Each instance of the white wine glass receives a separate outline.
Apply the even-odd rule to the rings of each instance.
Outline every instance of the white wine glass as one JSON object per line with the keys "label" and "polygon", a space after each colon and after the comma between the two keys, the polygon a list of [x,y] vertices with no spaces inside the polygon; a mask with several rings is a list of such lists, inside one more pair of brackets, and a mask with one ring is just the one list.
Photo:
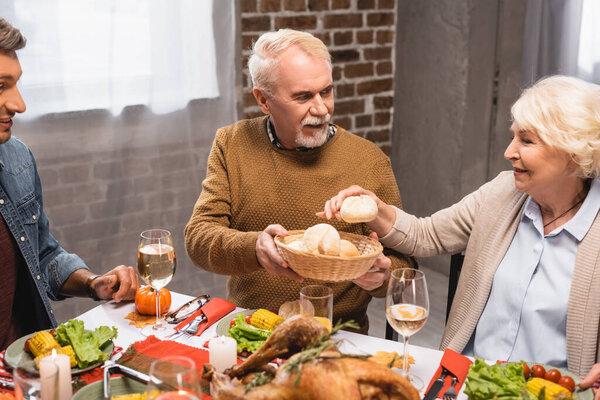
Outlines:
{"label": "white wine glass", "polygon": [[201,397],[201,392],[196,365],[192,359],[184,356],[168,356],[163,358],[153,361],[150,367],[150,379],[146,387],[146,400],[199,400]]}
{"label": "white wine glass", "polygon": [[172,236],[168,230],[160,229],[150,229],[141,233],[140,243],[138,249],[138,271],[142,280],[156,291],[156,321],[154,325],[144,327],[141,333],[145,336],[154,335],[160,338],[164,336],[169,332],[162,320],[161,315],[169,310],[160,310],[160,290],[170,282],[176,270],[176,259]]}
{"label": "white wine glass", "polygon": [[389,323],[393,328],[397,332],[403,337],[403,362],[402,375],[406,378],[419,390],[423,390],[423,381],[419,377],[408,374],[408,339],[423,327],[428,317],[429,311],[429,299],[427,286],[425,276],[422,271],[414,269],[405,269],[401,268],[393,271],[389,280],[386,298],[386,317]]}

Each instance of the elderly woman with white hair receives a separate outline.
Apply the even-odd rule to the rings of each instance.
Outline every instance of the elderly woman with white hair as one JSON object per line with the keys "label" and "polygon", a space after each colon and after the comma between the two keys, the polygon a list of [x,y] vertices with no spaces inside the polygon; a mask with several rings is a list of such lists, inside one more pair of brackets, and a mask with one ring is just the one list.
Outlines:
{"label": "elderly woman with white hair", "polygon": [[494,360],[523,360],[566,368],[580,375],[586,374],[594,367],[582,384],[589,387],[600,375],[598,344],[600,334],[600,215],[600,87],[572,77],[552,76],[541,80],[523,93],[512,108],[512,139],[504,154],[514,170],[501,173],[494,179],[452,206],[425,218],[418,218],[381,201],[372,193],[354,185],[327,201],[322,216],[327,218],[340,217],[340,208],[345,197],[363,194],[371,196],[378,203],[378,217],[367,225],[377,233],[384,245],[406,254],[419,257],[465,252],[464,262],[456,293],[440,348],[451,348],[464,354]]}

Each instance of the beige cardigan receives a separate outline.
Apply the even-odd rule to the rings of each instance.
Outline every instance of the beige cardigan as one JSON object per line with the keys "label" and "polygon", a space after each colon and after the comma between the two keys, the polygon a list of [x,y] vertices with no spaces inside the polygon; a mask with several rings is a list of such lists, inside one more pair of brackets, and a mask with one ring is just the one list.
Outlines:
{"label": "beige cardigan", "polygon": [[[463,267],[440,348],[449,348],[461,352],[472,335],[488,299],[496,269],[503,258],[516,231],[527,195],[515,188],[512,172],[502,172],[495,178],[464,198],[459,202],[426,218],[417,218],[398,209],[394,228],[380,241],[386,246],[412,256],[427,256],[465,252]],[[579,245],[569,296],[567,322],[567,354],[568,370],[584,376],[599,359],[598,352],[600,312],[600,216],[597,215],[589,231]]]}

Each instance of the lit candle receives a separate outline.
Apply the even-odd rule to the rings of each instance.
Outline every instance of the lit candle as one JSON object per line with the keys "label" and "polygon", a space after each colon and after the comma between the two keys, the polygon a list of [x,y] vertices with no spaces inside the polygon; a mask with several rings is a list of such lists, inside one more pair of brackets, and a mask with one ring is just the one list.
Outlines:
{"label": "lit candle", "polygon": [[214,367],[217,372],[222,372],[236,363],[237,355],[237,344],[235,339],[225,336],[220,336],[209,340],[209,362]]}
{"label": "lit candle", "polygon": [[72,395],[71,373],[70,360],[69,356],[62,354],[56,354],[54,349],[51,357],[58,368],[58,388],[59,386],[58,394],[59,392],[58,400],[67,400],[71,399]]}
{"label": "lit candle", "polygon": [[40,388],[41,400],[56,400],[56,385],[58,372],[58,368],[53,359],[52,356],[48,356],[39,361],[40,384]]}

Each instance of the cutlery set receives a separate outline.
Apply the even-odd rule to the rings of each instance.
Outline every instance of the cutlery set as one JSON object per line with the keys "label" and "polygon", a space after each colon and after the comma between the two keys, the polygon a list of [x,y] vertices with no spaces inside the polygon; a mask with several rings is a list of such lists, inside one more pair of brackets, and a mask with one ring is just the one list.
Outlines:
{"label": "cutlery set", "polygon": [[443,387],[445,383],[445,380],[448,375],[452,376],[452,381],[449,389],[447,389],[442,398],[444,400],[455,400],[457,396],[456,391],[454,387],[457,381],[457,377],[451,372],[447,368],[442,367],[442,372],[440,376],[433,383],[430,388],[424,396],[423,400],[434,400],[438,395],[440,391]]}
{"label": "cutlery set", "polygon": [[[183,321],[199,310],[211,300],[210,295],[202,295],[185,304],[176,310],[165,315],[165,320],[170,324],[175,324]],[[184,334],[191,335],[193,336],[198,331],[200,324],[207,321],[207,318],[203,312],[201,313],[181,329],[165,337],[165,339],[174,339]]]}

